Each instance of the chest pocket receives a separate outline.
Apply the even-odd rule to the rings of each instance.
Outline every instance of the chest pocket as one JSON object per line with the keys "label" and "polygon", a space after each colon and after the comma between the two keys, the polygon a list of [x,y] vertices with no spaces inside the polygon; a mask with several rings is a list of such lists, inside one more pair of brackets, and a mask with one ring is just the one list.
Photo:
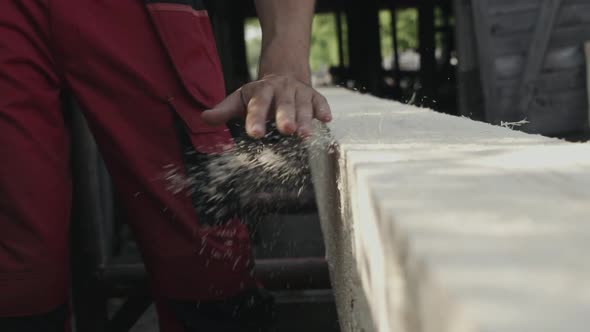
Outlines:
{"label": "chest pocket", "polygon": [[145,0],[148,10],[164,46],[174,66],[176,71],[187,91],[205,110],[213,107],[223,100],[225,93],[223,75],[208,14],[202,0]]}

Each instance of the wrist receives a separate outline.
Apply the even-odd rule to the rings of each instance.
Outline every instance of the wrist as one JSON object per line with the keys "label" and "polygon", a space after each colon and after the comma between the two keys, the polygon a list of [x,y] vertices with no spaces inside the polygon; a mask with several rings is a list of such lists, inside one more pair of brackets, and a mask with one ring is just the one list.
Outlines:
{"label": "wrist", "polygon": [[271,74],[292,76],[307,84],[311,84],[311,74],[309,62],[309,45],[303,41],[294,41],[292,39],[287,43],[274,40],[263,42],[259,71],[259,79]]}

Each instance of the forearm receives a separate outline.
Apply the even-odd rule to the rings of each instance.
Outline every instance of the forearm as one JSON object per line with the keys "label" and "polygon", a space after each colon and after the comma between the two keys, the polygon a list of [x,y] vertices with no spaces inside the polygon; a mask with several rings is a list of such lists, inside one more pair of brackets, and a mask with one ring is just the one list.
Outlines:
{"label": "forearm", "polygon": [[256,0],[256,6],[261,23],[263,34],[262,51],[259,76],[263,77],[269,74],[289,74],[306,83],[310,82],[309,55],[310,50],[311,28],[315,4],[315,0]]}
{"label": "forearm", "polygon": [[261,23],[263,35],[259,80],[246,84],[229,96],[212,110],[205,111],[202,116],[207,123],[214,125],[222,124],[237,116],[245,117],[247,135],[256,138],[263,138],[266,132],[267,121],[274,121],[279,132],[285,135],[298,135],[302,137],[310,137],[312,133],[312,122],[313,118],[328,123],[332,118],[330,108],[325,97],[313,88],[310,83],[310,72],[309,59],[311,39],[311,29],[316,0],[255,0],[256,6]]}

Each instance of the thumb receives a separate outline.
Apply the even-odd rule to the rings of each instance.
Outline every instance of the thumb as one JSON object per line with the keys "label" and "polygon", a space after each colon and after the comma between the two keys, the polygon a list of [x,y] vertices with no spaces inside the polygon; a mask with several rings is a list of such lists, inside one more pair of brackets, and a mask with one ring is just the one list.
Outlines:
{"label": "thumb", "polygon": [[243,116],[245,114],[246,110],[242,96],[241,89],[239,89],[228,96],[219,104],[212,109],[206,111],[202,113],[202,118],[207,124],[212,125],[222,125],[235,118]]}

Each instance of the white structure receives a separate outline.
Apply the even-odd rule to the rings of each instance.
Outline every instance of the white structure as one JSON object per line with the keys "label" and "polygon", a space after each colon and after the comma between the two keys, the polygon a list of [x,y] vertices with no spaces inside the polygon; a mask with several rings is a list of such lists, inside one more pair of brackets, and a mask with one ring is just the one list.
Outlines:
{"label": "white structure", "polygon": [[337,89],[323,90],[332,107],[335,120],[327,126],[329,139],[325,137],[326,128],[317,128],[322,133],[310,148],[312,169],[332,278],[344,331],[423,332],[586,332],[590,330],[590,159],[590,145],[570,143],[527,134]]}

